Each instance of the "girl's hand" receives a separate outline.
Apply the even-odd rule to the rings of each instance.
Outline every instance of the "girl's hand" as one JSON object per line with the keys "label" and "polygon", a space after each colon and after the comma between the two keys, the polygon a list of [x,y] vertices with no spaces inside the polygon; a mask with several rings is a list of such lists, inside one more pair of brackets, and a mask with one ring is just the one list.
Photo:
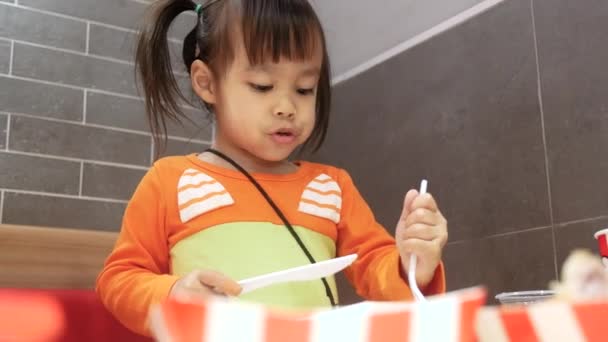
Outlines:
{"label": "girl's hand", "polygon": [[413,252],[417,257],[416,276],[417,285],[422,289],[428,285],[434,277],[435,271],[441,261],[442,254],[442,250],[448,240],[447,221],[443,216],[439,210],[437,204],[432,195],[427,193],[421,195],[415,190],[410,190],[405,197],[403,210],[396,229],[396,243],[400,253],[401,259],[401,263],[406,275],[408,271],[410,256]]}
{"label": "girl's hand", "polygon": [[211,295],[237,296],[241,293],[242,289],[238,283],[222,274],[213,271],[205,270],[198,270],[192,272],[178,280],[173,286],[170,292],[170,296],[181,300],[190,301],[199,301],[204,299]]}

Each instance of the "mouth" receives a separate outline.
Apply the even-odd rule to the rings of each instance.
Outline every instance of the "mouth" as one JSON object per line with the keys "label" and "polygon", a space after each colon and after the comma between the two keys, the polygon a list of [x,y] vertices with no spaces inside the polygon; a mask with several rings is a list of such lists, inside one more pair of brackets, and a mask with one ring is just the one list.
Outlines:
{"label": "mouth", "polygon": [[282,128],[277,130],[272,133],[274,135],[283,136],[285,137],[296,136],[296,131],[290,128]]}
{"label": "mouth", "polygon": [[291,143],[296,140],[297,135],[295,130],[287,128],[283,128],[277,130],[272,133],[271,134],[272,138],[277,142],[283,144],[287,144]]}

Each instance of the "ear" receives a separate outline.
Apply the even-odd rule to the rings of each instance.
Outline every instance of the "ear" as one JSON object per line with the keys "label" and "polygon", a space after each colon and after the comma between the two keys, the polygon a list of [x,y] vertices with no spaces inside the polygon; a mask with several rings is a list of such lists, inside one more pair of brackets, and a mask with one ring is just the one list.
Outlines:
{"label": "ear", "polygon": [[202,61],[197,59],[192,63],[191,70],[191,80],[193,89],[196,94],[205,102],[209,104],[215,104],[217,100],[217,89],[215,80],[213,74],[207,64]]}

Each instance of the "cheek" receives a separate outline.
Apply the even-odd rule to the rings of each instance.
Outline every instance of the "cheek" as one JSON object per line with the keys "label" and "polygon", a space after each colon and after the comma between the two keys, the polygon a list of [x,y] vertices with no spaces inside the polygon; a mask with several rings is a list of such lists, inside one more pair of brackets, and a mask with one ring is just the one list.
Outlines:
{"label": "cheek", "polygon": [[309,122],[311,126],[314,126],[314,124],[316,120],[316,103],[313,99],[313,101],[308,101],[304,107],[304,115],[305,119]]}

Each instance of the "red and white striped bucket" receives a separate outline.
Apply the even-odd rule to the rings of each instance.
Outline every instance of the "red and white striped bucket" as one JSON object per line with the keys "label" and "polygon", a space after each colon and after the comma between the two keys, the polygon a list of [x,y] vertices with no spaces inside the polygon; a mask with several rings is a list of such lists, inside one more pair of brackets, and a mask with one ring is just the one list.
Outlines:
{"label": "red and white striped bucket", "polygon": [[479,312],[476,325],[480,342],[503,342],[507,341],[528,342],[558,342],[562,341],[573,342],[601,342],[608,341],[608,302],[571,304],[557,301],[549,301],[528,306],[521,306],[511,307],[507,306],[482,308]]}
{"label": "red and white striped bucket", "polygon": [[230,342],[237,341],[266,342],[323,342],[327,341],[372,342],[413,342],[432,341],[463,342],[476,341],[474,323],[476,314],[485,301],[486,291],[481,288],[473,288],[435,297],[429,297],[426,303],[396,302],[366,302],[336,309],[295,315],[284,312],[269,310],[259,305],[216,299],[197,304],[169,300],[153,309],[151,317],[151,326],[156,338],[163,342]]}

